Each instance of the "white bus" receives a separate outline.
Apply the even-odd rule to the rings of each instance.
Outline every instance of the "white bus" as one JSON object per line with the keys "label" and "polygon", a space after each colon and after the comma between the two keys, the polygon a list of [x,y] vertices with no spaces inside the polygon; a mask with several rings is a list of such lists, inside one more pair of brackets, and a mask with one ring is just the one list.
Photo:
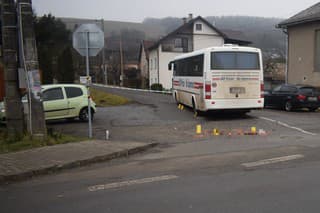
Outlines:
{"label": "white bus", "polygon": [[225,45],[220,47],[212,47],[177,56],[169,65],[170,69],[173,70],[172,88],[173,96],[176,102],[192,107],[195,113],[199,111],[222,110],[234,110],[246,113],[253,109],[261,109],[264,105],[263,91],[264,87],[263,80],[263,70],[262,57],[260,49],[249,47],[243,47],[231,45]]}

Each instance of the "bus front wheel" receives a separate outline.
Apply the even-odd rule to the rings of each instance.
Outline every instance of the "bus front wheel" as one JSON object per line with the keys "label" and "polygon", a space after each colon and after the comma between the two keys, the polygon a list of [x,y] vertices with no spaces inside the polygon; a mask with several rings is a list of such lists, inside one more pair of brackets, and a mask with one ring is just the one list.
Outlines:
{"label": "bus front wheel", "polygon": [[175,91],[174,95],[174,99],[177,105],[179,104],[178,98],[177,97],[177,93]]}

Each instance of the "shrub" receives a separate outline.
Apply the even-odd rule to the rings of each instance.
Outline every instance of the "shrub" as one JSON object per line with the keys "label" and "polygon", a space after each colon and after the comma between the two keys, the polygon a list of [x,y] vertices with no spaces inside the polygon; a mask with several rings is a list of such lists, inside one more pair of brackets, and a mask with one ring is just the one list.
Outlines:
{"label": "shrub", "polygon": [[163,88],[162,84],[161,84],[155,83],[157,84],[152,84],[151,86],[151,90],[153,90],[162,91],[163,89]]}

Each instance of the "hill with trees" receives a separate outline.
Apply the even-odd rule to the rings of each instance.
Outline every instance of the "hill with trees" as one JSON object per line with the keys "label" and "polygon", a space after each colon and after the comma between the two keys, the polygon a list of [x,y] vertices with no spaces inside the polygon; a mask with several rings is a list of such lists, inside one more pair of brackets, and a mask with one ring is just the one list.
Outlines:
{"label": "hill with trees", "polygon": [[[256,47],[261,48],[266,56],[275,57],[285,57],[285,35],[282,30],[275,27],[283,19],[275,18],[254,17],[246,16],[210,16],[205,18],[206,20],[222,31],[228,30],[239,31],[243,34],[245,39],[252,42],[252,46]],[[163,19],[149,18],[144,19],[143,24],[149,26],[157,27],[162,31],[167,33],[175,29],[180,26],[183,22],[181,18],[169,17]]]}

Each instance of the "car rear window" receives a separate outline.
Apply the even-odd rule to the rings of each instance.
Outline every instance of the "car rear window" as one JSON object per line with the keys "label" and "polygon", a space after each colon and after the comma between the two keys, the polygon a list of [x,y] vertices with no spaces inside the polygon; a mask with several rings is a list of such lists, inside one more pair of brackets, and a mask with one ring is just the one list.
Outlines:
{"label": "car rear window", "polygon": [[319,92],[316,88],[310,87],[302,87],[301,89],[300,87],[300,92],[304,94],[310,94],[319,93]]}
{"label": "car rear window", "polygon": [[66,91],[67,98],[71,98],[78,97],[83,95],[82,89],[77,87],[65,87],[65,91]]}

